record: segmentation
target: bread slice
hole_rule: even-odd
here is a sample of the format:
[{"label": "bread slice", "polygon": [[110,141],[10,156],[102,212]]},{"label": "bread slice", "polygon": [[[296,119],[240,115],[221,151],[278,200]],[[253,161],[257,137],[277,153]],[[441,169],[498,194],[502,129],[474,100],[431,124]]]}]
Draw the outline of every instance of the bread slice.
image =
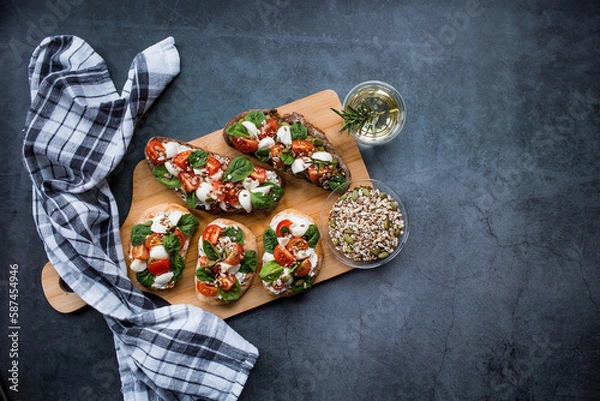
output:
[{"label": "bread slice", "polygon": [[128,257],[128,267],[135,272],[137,280],[144,286],[152,289],[163,290],[173,288],[178,280],[182,278],[185,267],[185,258],[190,243],[190,239],[199,225],[198,219],[183,206],[172,203],[162,203],[145,210],[136,221],[132,227]]},{"label": "bread slice", "polygon": [[271,220],[269,226],[265,229],[263,237],[264,251],[259,276],[266,291],[270,294],[276,296],[289,296],[305,292],[310,289],[322,266],[322,242],[317,226],[310,216],[301,211],[291,208],[278,212]]},{"label": "bread slice", "polygon": [[256,238],[247,226],[229,219],[220,218],[213,221],[205,227],[198,243],[198,259],[194,281],[195,292],[198,298],[203,302],[210,305],[221,305],[236,301],[241,298],[251,285],[255,274],[258,261],[258,250]]},{"label": "bread slice", "polygon": [[255,165],[246,155],[233,158],[212,152],[182,141],[165,137],[152,137],[145,146],[145,158],[155,178],[164,185],[178,193],[190,208],[206,211],[214,214],[229,213],[246,214],[261,210],[270,210],[276,207],[283,194],[280,177],[274,171]]},{"label": "bread slice", "polygon": [[227,144],[243,153],[250,155],[279,171],[303,180],[326,190],[332,190],[350,180],[351,174],[349,169],[322,130],[312,124],[302,115],[296,112],[281,116],[275,108],[266,110],[248,110],[234,117],[228,121],[223,130],[223,137]]}]

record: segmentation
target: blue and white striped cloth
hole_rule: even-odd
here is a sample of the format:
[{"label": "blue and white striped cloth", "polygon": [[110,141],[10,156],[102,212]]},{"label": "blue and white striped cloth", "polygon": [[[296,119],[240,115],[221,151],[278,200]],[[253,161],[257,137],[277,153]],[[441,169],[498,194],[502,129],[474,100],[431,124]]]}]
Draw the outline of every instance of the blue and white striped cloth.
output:
[{"label": "blue and white striped cloth", "polygon": [[257,349],[216,316],[201,309],[187,305],[157,307],[128,279],[119,230],[118,209],[106,179],[122,159],[134,133],[136,124],[169,82],[179,73],[179,56],[173,38],[167,38],[135,56],[121,94],[117,93],[104,61],[88,44],[78,37],[65,35],[47,38],[34,50],[29,67],[31,105],[26,117],[23,152],[25,166],[32,180],[33,215],[50,261],[63,279],[83,300],[104,315],[113,333],[125,400],[237,400],[258,357]]}]

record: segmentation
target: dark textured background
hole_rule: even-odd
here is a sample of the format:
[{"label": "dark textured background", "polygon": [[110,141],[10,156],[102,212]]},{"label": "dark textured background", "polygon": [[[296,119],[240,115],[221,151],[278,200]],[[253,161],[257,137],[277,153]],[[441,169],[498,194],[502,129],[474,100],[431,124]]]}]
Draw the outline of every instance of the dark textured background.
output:
[{"label": "dark textured background", "polygon": [[111,180],[123,221],[129,209],[132,169],[142,158],[142,145],[153,134],[190,140],[221,128],[230,117],[249,108],[275,107],[325,89],[333,89],[342,98],[355,83],[376,78],[397,86],[408,104],[408,120],[402,135],[387,147],[361,149],[371,176],[387,182],[407,200],[412,226],[408,245],[396,260],[379,270],[351,272],[320,285],[303,297],[278,301],[227,321],[262,352],[240,400],[600,400],[600,231],[600,136],[600,9],[598,1],[431,1],[339,1],[132,1],[84,2],[80,0],[0,1],[0,6],[0,106],[2,222],[0,285],[0,379],[6,389],[8,382],[8,271],[11,264],[19,265],[20,336],[19,341],[19,393],[8,392],[11,400],[120,400],[119,379],[111,334],[101,315],[89,308],[67,316],[54,311],[45,300],[40,285],[40,269],[47,260],[30,213],[31,186],[21,162],[22,128],[29,102],[27,63],[33,48],[48,34],[76,34],[90,43],[107,61],[117,88],[122,87],[132,58],[140,51],[169,35],[175,37],[181,57],[181,74],[147,113],[121,166]]}]

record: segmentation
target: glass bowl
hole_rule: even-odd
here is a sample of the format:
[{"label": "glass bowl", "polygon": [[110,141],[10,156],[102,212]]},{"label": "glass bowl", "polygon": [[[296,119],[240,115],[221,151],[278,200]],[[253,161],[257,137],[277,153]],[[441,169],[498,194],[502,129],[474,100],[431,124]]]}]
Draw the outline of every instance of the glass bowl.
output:
[{"label": "glass bowl", "polygon": [[[325,201],[321,209],[319,220],[319,228],[324,242],[334,257],[346,265],[361,269],[369,269],[381,266],[389,262],[397,256],[407,242],[409,232],[408,215],[405,204],[394,190],[382,182],[374,179],[355,179],[333,190]],[[391,233],[387,234],[384,228],[388,226],[388,231],[397,230],[399,226],[394,223],[385,222],[387,214],[371,210],[367,211],[366,216],[363,221],[353,213],[351,219],[340,218],[341,223],[330,222],[331,211],[342,196],[357,199],[363,196],[367,197],[360,201],[372,205],[378,202],[372,189],[375,189],[390,196],[393,200],[388,205],[395,203],[404,223],[404,227],[398,237],[397,244],[393,250],[386,250],[384,245],[385,237],[393,237],[397,236]],[[360,241],[353,231],[366,226],[374,226],[381,227],[367,231],[368,235],[364,235],[365,241]],[[352,257],[352,250],[363,249],[367,257],[362,256]],[[354,228],[345,227],[345,221],[353,220]],[[330,227],[334,235],[330,235]],[[370,224],[363,224],[366,220]],[[390,206],[385,209],[389,212]]]}]

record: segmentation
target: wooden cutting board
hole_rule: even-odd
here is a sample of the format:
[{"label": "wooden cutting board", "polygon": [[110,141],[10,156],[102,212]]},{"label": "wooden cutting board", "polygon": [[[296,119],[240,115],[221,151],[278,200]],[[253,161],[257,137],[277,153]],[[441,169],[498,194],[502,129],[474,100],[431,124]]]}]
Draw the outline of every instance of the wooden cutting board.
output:
[{"label": "wooden cutting board", "polygon": [[[143,292],[151,292],[172,304],[189,304],[201,307],[225,319],[278,299],[265,291],[256,274],[252,286],[240,300],[229,305],[213,306],[202,303],[195,295],[194,282],[198,240],[203,228],[218,216],[197,210],[192,211],[200,221],[200,227],[193,237],[186,259],[186,269],[183,277],[174,288],[166,291],[149,290],[138,283],[133,272],[128,269],[129,276]],[[312,123],[324,131],[349,167],[353,178],[370,178],[355,140],[347,135],[338,132],[342,124],[341,120],[330,108],[342,109],[340,99],[333,90],[325,90],[277,108],[281,115],[295,111],[303,115]],[[261,260],[263,251],[262,235],[272,216],[279,211],[288,208],[296,208],[310,215],[318,223],[321,206],[329,192],[295,178],[282,175],[284,196],[277,207],[272,211],[246,215],[222,215],[247,225],[257,238],[259,250],[259,260]],[[162,202],[171,202],[185,204],[178,195],[155,180],[145,161],[141,161],[134,170],[133,177],[132,202],[129,213],[120,230],[125,254],[129,251],[131,227],[145,209]],[[85,306],[84,301],[64,286],[58,274],[51,264],[47,262],[42,271],[42,284],[45,296],[53,308],[62,313],[70,313]],[[230,156],[238,156],[240,153],[226,145],[219,130],[189,142],[211,151]],[[315,281],[315,285],[353,269],[338,261],[324,245],[322,270]],[[164,135],[177,139],[175,134],[164,133]],[[296,296],[311,296],[309,292]]]}]

